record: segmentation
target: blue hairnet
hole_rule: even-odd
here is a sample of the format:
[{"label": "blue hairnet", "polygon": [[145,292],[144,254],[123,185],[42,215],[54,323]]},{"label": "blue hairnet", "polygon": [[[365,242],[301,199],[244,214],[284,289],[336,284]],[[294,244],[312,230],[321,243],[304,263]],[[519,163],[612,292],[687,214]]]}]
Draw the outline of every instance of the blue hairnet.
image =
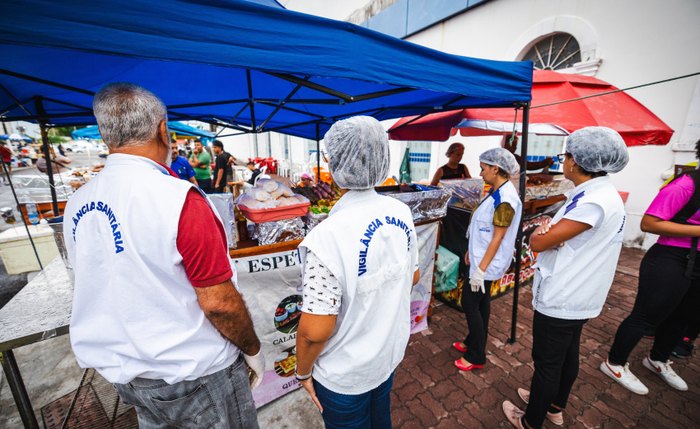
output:
[{"label": "blue hairnet", "polygon": [[574,160],[580,167],[589,172],[600,172],[615,173],[621,171],[627,164],[629,160],[628,150],[624,141],[620,135],[615,131],[606,127],[592,127],[594,126],[580,129],[570,134],[566,142],[566,152],[571,154]]},{"label": "blue hairnet", "polygon": [[372,188],[386,179],[389,167],[389,151],[387,135],[382,125],[374,118],[366,116],[357,116],[335,122],[324,136],[324,142],[328,152],[330,173],[339,188],[360,190]]},{"label": "blue hairnet", "polygon": [[519,166],[515,157],[511,152],[504,148],[499,147],[488,150],[482,153],[479,157],[479,161],[486,164],[496,166],[500,168],[510,176],[515,176],[519,171]]}]

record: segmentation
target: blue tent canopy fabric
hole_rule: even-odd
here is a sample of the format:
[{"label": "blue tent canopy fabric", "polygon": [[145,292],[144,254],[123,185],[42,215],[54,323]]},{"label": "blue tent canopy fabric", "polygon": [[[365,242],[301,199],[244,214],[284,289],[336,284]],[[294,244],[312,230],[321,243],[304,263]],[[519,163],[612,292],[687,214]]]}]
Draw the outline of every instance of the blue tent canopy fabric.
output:
[{"label": "blue tent canopy fabric", "polygon": [[19,140],[30,143],[34,141],[30,138],[26,136],[18,136],[20,137],[19,139],[15,138],[10,138],[18,135],[11,136],[13,135],[9,135],[3,134],[1,135],[0,136],[0,140]]},{"label": "blue tent canopy fabric", "polygon": [[[209,139],[213,139],[215,135],[208,131],[193,127],[178,121],[168,121],[168,128],[170,132],[174,132],[180,135],[197,137]],[[78,129],[71,132],[71,137],[74,139],[102,139],[97,126],[89,126],[87,127]]]},{"label": "blue tent canopy fabric", "polygon": [[93,94],[106,83],[118,81],[134,82],[151,90],[166,102],[171,120],[193,119],[227,126],[239,132],[275,131],[308,138],[318,138],[338,119],[359,114],[371,115],[380,120],[467,107],[505,107],[529,101],[532,82],[532,62],[511,62],[476,59],[446,54],[346,23],[303,14],[257,2],[237,0],[152,0],[86,2],[78,0],[29,0],[4,4],[0,22],[0,50],[5,61],[0,67],[0,119],[4,121],[22,120],[43,121],[53,125],[94,124],[91,106]]}]

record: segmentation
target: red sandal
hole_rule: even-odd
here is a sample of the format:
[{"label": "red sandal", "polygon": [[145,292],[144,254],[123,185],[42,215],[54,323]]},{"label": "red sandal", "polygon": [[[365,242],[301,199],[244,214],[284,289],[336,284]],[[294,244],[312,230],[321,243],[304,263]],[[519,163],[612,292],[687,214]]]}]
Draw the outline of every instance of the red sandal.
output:
[{"label": "red sandal", "polygon": [[459,370],[464,371],[471,371],[475,369],[479,369],[483,368],[484,365],[474,364],[469,363],[467,364],[462,363],[462,359],[457,359],[454,363],[454,364]]},{"label": "red sandal", "polygon": [[467,349],[466,347],[463,343],[459,342],[454,342],[453,344],[452,342],[452,347],[456,350],[462,353],[466,353]]}]

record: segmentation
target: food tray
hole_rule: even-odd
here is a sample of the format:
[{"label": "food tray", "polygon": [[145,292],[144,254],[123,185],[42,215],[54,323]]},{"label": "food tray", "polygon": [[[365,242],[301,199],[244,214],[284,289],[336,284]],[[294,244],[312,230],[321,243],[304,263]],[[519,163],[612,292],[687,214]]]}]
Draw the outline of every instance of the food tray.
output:
[{"label": "food tray", "polygon": [[298,217],[306,215],[311,204],[308,202],[296,204],[267,209],[251,209],[239,203],[238,207],[242,214],[248,219],[253,222],[258,223],[272,222],[282,220]]},{"label": "food tray", "polygon": [[440,219],[446,215],[448,201],[452,195],[452,191],[446,188],[429,186],[423,186],[412,184],[411,187],[414,191],[409,191],[399,192],[399,186],[379,188],[379,193],[386,189],[390,192],[384,194],[403,202],[411,209],[414,222],[419,222]]},{"label": "food tray", "polygon": [[469,179],[457,179],[441,180],[440,183],[443,187],[452,191],[452,196],[447,205],[468,210],[473,210],[478,206],[484,194],[484,183],[482,178],[471,178]]}]

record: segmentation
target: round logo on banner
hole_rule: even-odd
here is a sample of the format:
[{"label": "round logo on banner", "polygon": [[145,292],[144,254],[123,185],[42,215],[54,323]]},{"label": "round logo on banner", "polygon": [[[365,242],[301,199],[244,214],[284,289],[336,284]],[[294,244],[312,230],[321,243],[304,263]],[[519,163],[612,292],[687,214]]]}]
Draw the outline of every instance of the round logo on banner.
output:
[{"label": "round logo on banner", "polygon": [[296,332],[301,314],[302,300],[302,295],[292,295],[283,299],[278,305],[275,311],[274,320],[275,327],[280,333],[288,334]]}]

